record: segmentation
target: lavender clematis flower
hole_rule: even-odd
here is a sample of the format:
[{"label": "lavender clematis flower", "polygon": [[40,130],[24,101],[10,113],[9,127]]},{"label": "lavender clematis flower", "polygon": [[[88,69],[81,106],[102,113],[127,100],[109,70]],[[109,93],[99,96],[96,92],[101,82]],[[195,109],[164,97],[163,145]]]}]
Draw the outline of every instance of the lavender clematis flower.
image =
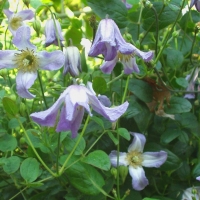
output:
[{"label": "lavender clematis flower", "polygon": [[198,176],[197,178],[196,176],[196,180],[200,181],[200,176]]},{"label": "lavender clematis flower", "polygon": [[48,19],[45,25],[45,38],[46,36],[45,42],[45,46],[47,47],[52,44],[54,44],[58,46],[58,42],[56,34],[56,30],[57,28],[58,35],[59,41],[60,39],[60,43],[63,47],[62,41],[64,41],[64,39],[62,35],[62,32],[61,27],[59,21],[55,19],[55,23],[54,25],[54,21],[53,19],[49,19],[49,21]]},{"label": "lavender clematis flower", "polygon": [[30,43],[30,28],[27,26],[22,26],[17,30],[16,35],[12,41],[19,50],[0,50],[0,69],[5,68],[18,68],[18,73],[16,79],[16,83],[18,95],[24,98],[28,98],[30,99],[35,97],[35,95],[31,94],[28,90],[33,84],[37,76],[37,69],[50,70],[58,70],[63,66],[64,62],[64,55],[62,51],[46,52],[47,51],[36,52],[36,47]]},{"label": "lavender clematis flower", "polygon": [[200,0],[191,0],[190,7],[191,9],[195,4],[195,6],[198,12],[199,11],[200,13]]},{"label": "lavender clematis flower", "polygon": [[127,0],[121,0],[125,5],[127,9],[131,9],[132,7],[133,6],[125,1]]},{"label": "lavender clematis flower", "polygon": [[69,46],[69,47],[64,48],[65,59],[65,63],[63,72],[64,76],[67,72],[71,72],[69,73],[74,77],[79,75],[80,74],[78,73],[82,71],[81,66],[81,62],[80,53],[77,47],[73,46]]},{"label": "lavender clematis flower", "polygon": [[125,41],[122,36],[119,29],[115,23],[112,19],[106,19],[108,18],[101,20],[98,27],[94,41],[88,54],[89,56],[94,57],[100,54],[103,54],[106,61],[110,61],[114,59],[117,55],[117,52],[119,52],[123,54],[132,54],[134,50],[135,50],[133,46]]},{"label": "lavender clematis flower", "polygon": [[181,200],[192,200],[196,199],[196,200],[200,199],[200,187],[189,187],[191,188],[187,188],[186,191],[185,189],[183,194]]},{"label": "lavender clematis flower", "polygon": [[15,36],[17,29],[22,26],[25,25],[23,21],[25,20],[29,20],[33,18],[34,16],[34,14],[32,10],[26,9],[28,10],[23,10],[17,13],[13,13],[13,12],[7,9],[3,10],[3,11],[6,16],[7,16],[8,20],[8,28],[12,34],[14,36]]},{"label": "lavender clematis flower", "polygon": [[125,54],[121,54],[119,51],[118,53],[114,59],[110,61],[105,61],[100,68],[104,73],[109,74],[110,74],[118,61],[119,61],[123,64],[124,68],[124,73],[126,74],[130,74],[133,72],[139,73],[139,69],[135,59],[134,55],[136,55],[140,57],[146,62],[150,61],[153,57],[154,53],[152,51],[144,52],[141,51],[134,46],[130,44],[134,50],[132,54],[127,55]]},{"label": "lavender clematis flower", "polygon": [[[195,82],[198,76],[199,70],[198,66],[195,70],[193,70],[191,74],[186,76],[186,80],[189,81],[189,84],[186,90],[188,91],[192,91],[196,90],[194,88]],[[189,99],[193,99],[195,98],[195,94],[193,93],[187,93],[189,94],[185,94],[184,97],[185,98]]]},{"label": "lavender clematis flower", "polygon": [[[43,126],[48,126],[52,127],[56,125],[56,130],[57,132],[70,130],[73,138],[77,136],[77,133],[80,126],[84,113],[84,109],[88,112],[91,117],[92,115],[89,105],[91,105],[92,109],[101,115],[105,118],[112,122],[116,121],[122,114],[124,114],[128,106],[128,102],[126,102],[122,105],[110,108],[103,105],[94,94],[90,89],[92,87],[90,82],[88,82],[88,87],[81,85],[72,85],[67,88],[60,96],[56,102],[50,108],[45,111],[37,112],[30,115],[33,120]],[[59,119],[57,126],[56,124],[56,120],[61,104],[62,106],[61,111]]]},{"label": "lavender clematis flower", "polygon": [[[131,175],[132,179],[132,185],[134,189],[139,191],[144,189],[148,184],[148,180],[145,175],[145,173],[142,167],[142,166],[147,167],[154,167],[158,168],[159,167],[165,162],[167,158],[167,154],[165,151],[155,152],[147,152],[143,153],[143,149],[146,141],[146,139],[144,135],[139,133],[135,133],[131,132],[131,133],[134,137],[132,144],[130,145],[128,149],[128,153],[119,152],[119,165],[129,166],[129,174]],[[109,156],[110,158],[111,164],[115,167],[117,167],[117,158],[118,152],[116,151],[112,151]]]}]

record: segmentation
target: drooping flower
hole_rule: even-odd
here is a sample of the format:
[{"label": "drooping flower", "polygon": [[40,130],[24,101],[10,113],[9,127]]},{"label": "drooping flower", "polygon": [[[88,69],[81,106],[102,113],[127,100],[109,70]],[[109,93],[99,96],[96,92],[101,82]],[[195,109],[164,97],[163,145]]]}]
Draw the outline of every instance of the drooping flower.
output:
[{"label": "drooping flower", "polygon": [[[92,82],[88,82],[88,86],[86,87],[82,85],[71,85],[62,93],[58,99],[50,108],[45,111],[37,112],[30,115],[33,120],[39,124],[43,126],[47,126],[51,127],[56,126],[56,130],[57,132],[70,130],[73,138],[77,136],[77,133],[82,121],[85,109],[91,117],[92,115],[90,108],[91,105],[92,109],[101,115],[105,118],[112,122],[116,121],[122,114],[124,114],[128,106],[128,102],[126,102],[122,105],[110,108],[105,106],[101,103],[93,92],[93,88],[91,92],[90,88],[92,88],[91,83]],[[56,119],[60,109],[61,106],[61,110],[58,123],[56,125]]]},{"label": "drooping flower", "polygon": [[132,54],[128,54],[128,55],[118,52],[116,56],[113,60],[109,61],[105,61],[100,68],[102,71],[103,72],[107,74],[110,74],[118,61],[119,61],[123,64],[124,68],[124,73],[126,74],[130,74],[133,72],[139,73],[139,69],[137,64],[136,62],[135,55],[136,55],[142,58],[145,62],[149,62],[153,57],[154,53],[152,51],[144,52],[141,51],[135,47],[136,46],[131,45],[134,50]]},{"label": "drooping flower", "polygon": [[[198,66],[197,68],[194,69],[191,74],[190,74],[186,76],[186,80],[189,81],[189,84],[186,90],[192,92],[190,91],[194,91],[195,90],[194,85],[195,87],[195,82],[198,76],[199,70]],[[188,93],[184,95],[184,98],[190,99],[194,99],[195,98],[195,94],[193,93]],[[199,88],[198,89],[199,91]]]},{"label": "drooping flower", "polygon": [[64,62],[64,55],[61,51],[45,52],[47,51],[36,52],[36,47],[30,43],[30,28],[27,26],[22,26],[17,30],[16,35],[13,40],[14,45],[20,50],[0,50],[0,69],[5,68],[18,68],[18,73],[16,79],[16,83],[17,91],[18,95],[24,98],[28,98],[30,99],[35,97],[35,95],[31,94],[28,90],[33,84],[37,76],[37,69],[50,70],[58,70],[63,66]]},{"label": "drooping flower", "polygon": [[181,200],[195,200],[193,199],[197,200],[200,199],[200,187],[189,187],[191,188],[187,188],[186,191],[185,189],[183,194]]},{"label": "drooping flower", "polygon": [[125,1],[127,0],[121,0],[125,5],[127,9],[131,9],[132,7],[133,6]]},{"label": "drooping flower", "polygon": [[[165,151],[155,152],[144,152],[143,154],[143,150],[146,140],[146,139],[144,135],[139,133],[135,133],[131,132],[131,133],[134,137],[133,141],[129,147],[128,148],[128,153],[120,152],[119,153],[119,166],[121,165],[125,166],[129,166],[129,174],[131,175],[132,179],[132,185],[134,189],[139,191],[144,189],[148,184],[148,180],[145,175],[145,173],[142,166],[147,167],[154,167],[158,168],[159,167],[165,162],[167,158],[167,154]],[[115,167],[117,167],[117,158],[118,152],[116,151],[112,151],[109,156],[110,158],[111,164]]]},{"label": "drooping flower", "polygon": [[97,29],[97,30],[94,41],[88,54],[89,56],[94,57],[100,55],[98,54],[103,54],[106,61],[110,61],[114,59],[117,55],[118,51],[119,52],[122,54],[132,54],[134,50],[135,50],[133,46],[125,41],[122,36],[119,29],[113,20],[111,19],[106,18],[106,19],[101,20]]},{"label": "drooping flower", "polygon": [[63,73],[64,75],[68,72],[74,77],[79,75],[80,74],[78,73],[82,71],[81,66],[81,62],[80,53],[77,47],[73,46],[69,46],[69,47],[64,48],[65,61]]},{"label": "drooping flower", "polygon": [[63,46],[62,41],[64,41],[64,39],[62,35],[62,32],[61,27],[59,21],[55,19],[55,24],[53,19],[49,19],[49,21],[48,19],[45,25],[45,38],[46,36],[45,42],[45,46],[47,47],[52,44],[54,44],[58,46],[59,45],[58,42],[56,34],[56,31],[57,29],[58,37],[60,41],[61,46]]},{"label": "drooping flower", "polygon": [[195,4],[195,6],[198,12],[199,11],[200,13],[200,0],[191,0],[190,7],[191,9]]},{"label": "drooping flower", "polygon": [[17,29],[22,26],[25,25],[23,21],[25,20],[29,20],[33,18],[34,16],[34,14],[32,10],[26,9],[28,10],[23,10],[17,13],[13,13],[13,12],[7,9],[3,10],[3,11],[6,16],[7,16],[8,20],[8,28],[12,34],[14,36],[15,36]]},{"label": "drooping flower", "polygon": [[200,181],[200,176],[198,176],[197,178],[196,176],[196,180]]}]

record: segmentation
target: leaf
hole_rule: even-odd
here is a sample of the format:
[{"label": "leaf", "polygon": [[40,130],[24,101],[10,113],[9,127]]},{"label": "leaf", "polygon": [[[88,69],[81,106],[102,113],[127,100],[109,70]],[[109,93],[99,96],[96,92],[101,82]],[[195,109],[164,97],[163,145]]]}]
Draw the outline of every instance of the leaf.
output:
[{"label": "leaf", "polygon": [[7,114],[11,117],[16,116],[17,112],[18,114],[19,109],[15,102],[11,99],[7,97],[4,97],[2,100],[3,106]]},{"label": "leaf", "polygon": [[105,79],[101,77],[96,77],[93,79],[92,86],[93,88],[96,93],[97,94],[101,94],[105,93],[107,89],[107,85]]},{"label": "leaf", "polygon": [[109,15],[109,18],[113,19],[119,27],[119,28],[123,28],[127,26],[128,22],[127,17],[127,10],[125,6],[121,1],[111,0],[103,0],[99,1],[95,0],[87,0],[88,5],[92,8],[93,12],[99,16],[100,18],[105,19],[106,15]]},{"label": "leaf", "polygon": [[92,120],[94,121],[104,129],[104,124],[102,120],[102,119],[99,118],[95,116],[92,116],[91,119]]},{"label": "leaf", "polygon": [[118,128],[117,130],[120,136],[121,136],[127,140],[129,141],[131,137],[130,138],[130,134],[127,129],[123,128]]},{"label": "leaf", "polygon": [[4,152],[11,151],[13,151],[17,146],[17,142],[16,138],[8,134],[4,134],[4,135],[0,137],[0,150]]},{"label": "leaf", "polygon": [[171,130],[173,129],[167,129],[161,136],[161,142],[162,142],[166,144],[170,143],[172,141],[181,135],[183,131],[177,129]]},{"label": "leaf", "polygon": [[84,158],[81,161],[94,166],[95,167],[100,168],[100,169],[108,171],[109,170],[111,165],[109,157],[106,153],[100,150],[97,150],[89,154]]},{"label": "leaf", "polygon": [[23,178],[26,182],[30,183],[36,180],[39,175],[40,172],[39,167],[39,162],[34,158],[28,158],[24,160],[21,165],[20,169],[20,173]]},{"label": "leaf", "polygon": [[170,100],[170,105],[169,107],[165,107],[165,109],[164,109],[167,114],[173,114],[182,113],[189,112],[191,110],[192,106],[191,104],[188,100],[181,97],[175,97],[173,96]]},{"label": "leaf", "polygon": [[[15,118],[13,118],[9,121],[8,126],[11,130],[12,129],[19,127],[20,125],[17,119]],[[22,123],[26,121],[26,118],[22,117],[19,117],[19,119],[21,122]]]},{"label": "leaf", "polygon": [[119,142],[118,139],[113,135],[111,131],[106,132],[108,133],[108,135],[110,138],[114,143],[116,146]]},{"label": "leaf", "polygon": [[147,103],[152,101],[152,97],[153,93],[151,86],[147,83],[142,80],[132,79],[131,79],[129,83],[128,89],[137,97],[142,101]]},{"label": "leaf", "polygon": [[11,156],[13,157],[6,158],[4,162],[6,163],[3,165],[3,170],[8,174],[9,174],[13,173],[17,171],[20,165],[20,158],[16,156]]},{"label": "leaf", "polygon": [[39,0],[31,0],[30,2],[31,8],[32,6],[35,10],[36,9],[41,5],[42,5],[42,2]]},{"label": "leaf", "polygon": [[175,79],[177,84],[182,87],[186,88],[188,86],[188,82],[185,78],[179,77],[181,78],[177,78]]}]

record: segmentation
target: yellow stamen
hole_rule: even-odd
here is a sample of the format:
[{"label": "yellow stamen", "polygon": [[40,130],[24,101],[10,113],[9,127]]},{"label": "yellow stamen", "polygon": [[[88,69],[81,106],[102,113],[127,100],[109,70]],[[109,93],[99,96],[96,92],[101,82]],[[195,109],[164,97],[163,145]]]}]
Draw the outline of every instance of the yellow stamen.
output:
[{"label": "yellow stamen", "polygon": [[142,153],[136,151],[132,151],[128,153],[127,152],[127,156],[126,158],[129,164],[130,165],[134,167],[135,169],[137,166],[141,166],[141,164],[143,160]]},{"label": "yellow stamen", "polygon": [[130,54],[126,55],[128,54],[123,54],[119,52],[118,53],[118,60],[121,61],[127,62],[132,58],[136,55],[134,53]]},{"label": "yellow stamen", "polygon": [[10,26],[13,30],[17,30],[21,25],[22,27],[22,18],[20,17],[13,17],[10,21]]}]

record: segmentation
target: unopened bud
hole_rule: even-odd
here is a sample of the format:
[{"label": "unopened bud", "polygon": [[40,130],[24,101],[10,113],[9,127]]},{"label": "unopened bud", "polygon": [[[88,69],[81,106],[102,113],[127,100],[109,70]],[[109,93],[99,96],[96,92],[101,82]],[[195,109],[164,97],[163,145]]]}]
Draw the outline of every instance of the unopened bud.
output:
[{"label": "unopened bud", "polygon": [[23,115],[23,113],[24,115],[26,110],[26,106],[22,101],[20,104],[20,109],[19,109],[21,114]]},{"label": "unopened bud", "polygon": [[38,36],[39,36],[41,28],[41,24],[39,20],[34,20],[33,25],[33,29],[36,31],[37,35]]},{"label": "unopened bud", "polygon": [[113,175],[116,180],[117,176],[117,169],[115,168],[111,168],[111,170],[110,170],[112,175]]},{"label": "unopened bud", "polygon": [[122,182],[124,182],[128,173],[128,168],[125,166],[120,166],[118,167],[120,178],[121,176]]},{"label": "unopened bud", "polygon": [[145,7],[150,8],[154,7],[153,6],[153,5],[150,1],[146,1]]},{"label": "unopened bud", "polygon": [[7,69],[1,69],[0,72],[0,76],[1,76],[5,79],[7,75]]},{"label": "unopened bud", "polygon": [[125,33],[123,36],[123,38],[127,41],[125,42],[129,42],[129,44],[132,40],[132,35],[128,33]]},{"label": "unopened bud", "polygon": [[176,38],[179,34],[179,31],[175,31],[172,33],[172,37]]}]

